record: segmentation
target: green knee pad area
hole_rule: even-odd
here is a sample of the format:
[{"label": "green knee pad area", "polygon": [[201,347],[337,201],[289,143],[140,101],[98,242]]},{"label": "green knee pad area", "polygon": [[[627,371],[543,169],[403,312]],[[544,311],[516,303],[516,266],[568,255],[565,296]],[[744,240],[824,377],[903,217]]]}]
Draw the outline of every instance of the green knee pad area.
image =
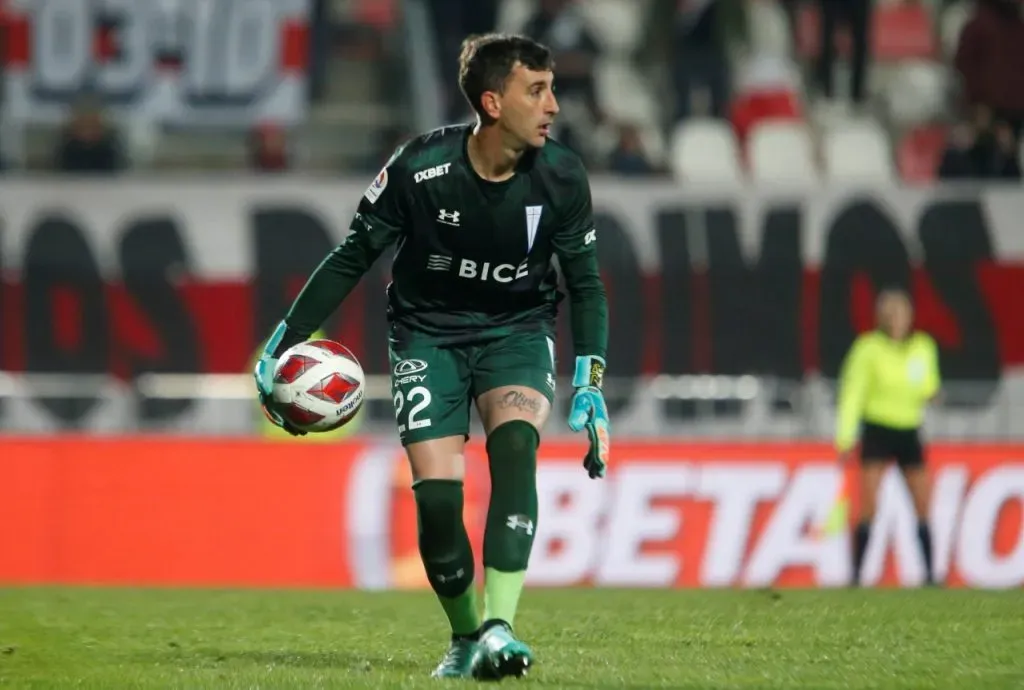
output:
[{"label": "green knee pad area", "polygon": [[474,562],[471,546],[463,519],[464,498],[462,481],[430,479],[416,482],[413,487],[417,509],[419,550],[427,576],[434,591],[442,597],[456,597],[464,593],[474,580]]},{"label": "green knee pad area", "polygon": [[500,425],[490,434],[486,444],[490,466],[491,492],[483,546],[483,562],[485,567],[504,572],[519,572],[527,568],[537,526],[538,506],[536,480],[539,434],[533,425],[526,421],[516,420]]}]

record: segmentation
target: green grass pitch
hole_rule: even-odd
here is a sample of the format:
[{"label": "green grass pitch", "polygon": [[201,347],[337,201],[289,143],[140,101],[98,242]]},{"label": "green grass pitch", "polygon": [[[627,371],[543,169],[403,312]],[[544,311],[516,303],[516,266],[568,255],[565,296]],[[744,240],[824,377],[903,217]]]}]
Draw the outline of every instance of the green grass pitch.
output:
[{"label": "green grass pitch", "polygon": [[[932,590],[740,591],[639,591],[581,590],[527,590],[517,623],[520,634],[534,647],[538,661],[525,680],[504,682],[558,688],[976,688],[1024,688],[1024,593]],[[433,688],[440,683],[427,677],[448,641],[441,611],[429,593],[51,588],[0,588],[0,688],[196,689]]]}]

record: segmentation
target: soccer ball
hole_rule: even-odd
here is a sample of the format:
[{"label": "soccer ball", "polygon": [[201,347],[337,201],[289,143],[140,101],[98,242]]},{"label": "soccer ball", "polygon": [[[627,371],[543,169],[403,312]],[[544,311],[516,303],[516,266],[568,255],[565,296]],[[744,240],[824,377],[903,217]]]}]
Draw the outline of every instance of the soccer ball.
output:
[{"label": "soccer ball", "polygon": [[353,419],[363,405],[365,393],[365,375],[360,363],[348,349],[334,341],[322,339],[303,342],[286,350],[278,361],[274,375],[272,396],[276,409],[285,420],[297,429],[308,432],[327,432],[343,426]]}]

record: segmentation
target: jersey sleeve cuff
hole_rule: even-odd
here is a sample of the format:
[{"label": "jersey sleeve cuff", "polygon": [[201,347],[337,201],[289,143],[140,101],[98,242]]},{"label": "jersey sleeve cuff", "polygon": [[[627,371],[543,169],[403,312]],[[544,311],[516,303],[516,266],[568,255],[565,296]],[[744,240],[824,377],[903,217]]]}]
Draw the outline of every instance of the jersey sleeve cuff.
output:
[{"label": "jersey sleeve cuff", "polygon": [[276,359],[281,357],[283,353],[293,346],[308,339],[308,337],[301,334],[288,325],[285,321],[281,321],[277,326],[267,343],[265,349],[265,353]]}]

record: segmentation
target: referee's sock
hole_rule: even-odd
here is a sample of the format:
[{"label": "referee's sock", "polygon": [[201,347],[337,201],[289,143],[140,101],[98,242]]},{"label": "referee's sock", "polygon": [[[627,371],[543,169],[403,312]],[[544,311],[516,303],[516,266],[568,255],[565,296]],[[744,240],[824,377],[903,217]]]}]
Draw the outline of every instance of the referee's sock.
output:
[{"label": "referee's sock", "polygon": [[857,526],[854,535],[854,543],[852,583],[855,586],[860,584],[861,571],[864,557],[870,536],[871,526],[870,520],[862,520]]},{"label": "referee's sock", "polygon": [[934,583],[934,576],[932,552],[932,540],[930,527],[926,520],[919,520],[918,524],[917,533],[926,570],[926,584],[930,585]]}]

